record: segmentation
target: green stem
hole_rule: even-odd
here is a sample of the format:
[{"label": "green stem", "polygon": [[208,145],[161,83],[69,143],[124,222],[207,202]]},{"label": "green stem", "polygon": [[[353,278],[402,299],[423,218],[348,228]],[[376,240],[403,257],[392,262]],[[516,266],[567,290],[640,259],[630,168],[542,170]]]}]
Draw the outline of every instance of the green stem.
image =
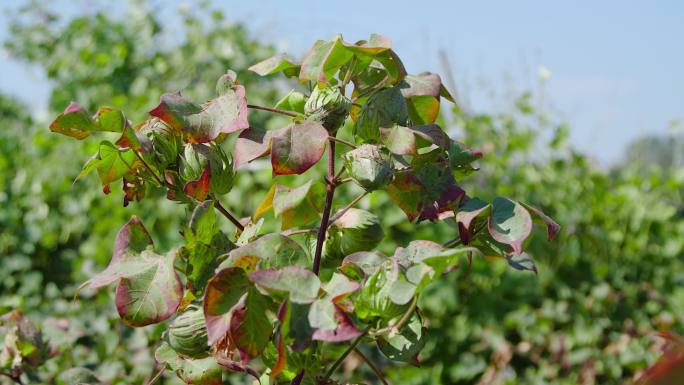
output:
[{"label": "green stem", "polygon": [[333,136],[329,136],[329,139],[338,143],[344,144],[345,145],[353,149],[356,149],[357,147],[356,145],[350,142]]},{"label": "green stem", "polygon": [[415,310],[417,305],[417,298],[413,297],[411,304],[407,310],[396,324],[371,332],[373,336],[390,332],[395,331],[399,331],[409,319]]},{"label": "green stem", "polygon": [[368,195],[368,191],[364,191],[364,193],[363,193],[358,196],[346,206],[335,214],[330,220],[331,221],[328,222],[333,223],[341,217],[351,208],[367,195]]},{"label": "green stem", "polygon": [[323,379],[324,381],[329,379],[335,371],[342,363],[346,358],[356,347],[360,342],[367,334],[370,328],[366,328],[362,333],[362,334],[352,341],[351,345],[343,353],[333,364],[326,373]]},{"label": "green stem", "polygon": [[274,108],[256,105],[248,104],[247,107],[253,109],[261,110],[280,114],[292,117],[296,117],[300,115],[293,112],[278,109]]},{"label": "green stem", "polygon": [[354,351],[371,369],[384,385],[389,385],[389,383],[385,377],[380,369],[368,358],[357,348],[355,348]]},{"label": "green stem", "polygon": [[166,368],[165,364],[164,363],[162,367],[155,375],[147,384],[148,385],[152,385],[156,383],[162,376]]},{"label": "green stem", "polygon": [[159,183],[160,187],[164,187],[166,185],[165,184],[161,178],[155,173],[151,167],[138,152],[132,149],[131,149],[137,158],[144,166],[157,182]]}]

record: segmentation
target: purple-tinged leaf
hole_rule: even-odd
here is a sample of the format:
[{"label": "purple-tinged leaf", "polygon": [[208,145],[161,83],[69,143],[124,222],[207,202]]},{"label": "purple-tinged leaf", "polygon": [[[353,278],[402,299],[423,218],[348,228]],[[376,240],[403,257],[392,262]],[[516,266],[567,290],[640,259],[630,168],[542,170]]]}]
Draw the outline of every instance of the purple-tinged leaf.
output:
[{"label": "purple-tinged leaf", "polygon": [[319,161],[323,155],[328,139],[328,132],[319,122],[309,121],[308,120],[293,123],[284,128],[279,130],[271,139],[271,161],[274,175],[281,175],[302,174]]},{"label": "purple-tinged leaf", "polygon": [[345,299],[360,288],[360,284],[354,281],[350,281],[346,276],[337,273],[333,273],[333,275],[329,282],[325,284],[323,288],[326,293],[330,298],[333,303],[338,303]]},{"label": "purple-tinged leaf", "polygon": [[234,158],[233,166],[236,171],[241,166],[268,154],[270,147],[270,142],[273,131],[269,131],[259,128],[251,127],[241,132],[235,143],[233,152]]},{"label": "purple-tinged leaf", "polygon": [[390,197],[405,213],[410,221],[416,220],[421,221],[427,219],[434,221],[438,219],[440,213],[453,209],[466,194],[456,183],[447,162],[438,149],[428,153],[415,156],[412,162],[412,169],[396,174],[395,179],[388,186],[388,193]]},{"label": "purple-tinged leaf", "polygon": [[334,305],[335,314],[335,318],[337,325],[335,329],[329,330],[319,329],[314,332],[312,339],[328,342],[342,342],[351,340],[358,337],[363,333],[355,327],[347,314],[341,309],[338,306]]},{"label": "purple-tinged leaf", "polygon": [[271,302],[268,297],[263,295],[253,288],[250,288],[245,296],[236,304],[231,312],[231,316],[229,330],[230,340],[234,343],[240,354],[242,363],[246,363],[259,356],[266,347],[270,339],[272,332],[271,324],[266,314],[270,306]]},{"label": "purple-tinged leaf", "polygon": [[[425,124],[427,125],[422,125],[410,127],[416,137],[428,143],[428,145],[433,144],[439,147],[444,149],[448,149],[451,141],[448,135],[442,129],[439,125],[435,124]],[[424,147],[419,140],[418,147]]]},{"label": "purple-tinged leaf", "polygon": [[530,235],[532,227],[532,220],[530,214],[523,206],[518,203],[503,197],[496,197],[492,203],[492,211],[488,221],[488,226],[489,232],[494,240],[510,246],[515,254],[522,254],[522,244],[525,240]]},{"label": "purple-tinged leaf", "polygon": [[406,99],[416,96],[431,96],[439,99],[442,82],[440,76],[436,74],[428,72],[424,72],[417,75],[408,75],[404,78],[403,82],[399,84],[402,94]]},{"label": "purple-tinged leaf", "polygon": [[204,313],[207,326],[208,341],[209,345],[213,345],[225,338],[228,334],[230,323],[231,311],[233,308],[252,285],[248,278],[243,270],[237,267],[222,269],[213,277],[208,281],[203,298]]},{"label": "purple-tinged leaf", "polygon": [[116,239],[112,259],[106,269],[82,285],[97,288],[104,286],[119,280],[115,300],[118,312],[126,324],[136,327],[160,322],[170,317],[177,310],[183,295],[183,290],[181,281],[174,269],[175,254],[171,253],[166,256],[158,255],[152,251],[152,241],[139,218],[134,216],[119,232]]},{"label": "purple-tinged leaf", "polygon": [[317,276],[309,270],[294,266],[289,266],[279,270],[270,269],[266,270],[259,270],[250,274],[251,279],[264,294],[269,295],[279,296],[284,298],[289,297],[290,302],[301,304],[307,304],[311,303],[318,297],[318,293],[320,289],[320,282]]},{"label": "purple-tinged leaf", "polygon": [[75,138],[81,140],[89,136],[91,132],[98,131],[98,126],[84,108],[72,101],[66,108],[62,114],[58,115],[49,127],[51,131]]},{"label": "purple-tinged leaf", "polygon": [[560,230],[560,225],[547,215],[541,210],[523,202],[519,202],[530,211],[534,219],[547,227],[548,240],[550,241],[554,239],[557,234]]},{"label": "purple-tinged leaf", "polygon": [[471,234],[473,221],[479,217],[488,215],[492,206],[479,198],[469,198],[459,209],[455,218],[461,230],[467,231],[469,236],[467,238],[469,241]]},{"label": "purple-tinged leaf", "polygon": [[279,72],[283,72],[288,77],[298,76],[300,69],[300,64],[298,64],[286,54],[278,54],[270,58],[264,60],[248,68],[248,70],[263,76],[271,75]]},{"label": "purple-tinged leaf", "polygon": [[323,83],[329,82],[337,71],[352,58],[354,54],[344,44],[340,35],[329,41],[318,40],[309,51],[306,55],[301,65],[299,76],[300,81],[311,81]]},{"label": "purple-tinged leaf", "polygon": [[116,289],[115,301],[118,312],[123,322],[132,327],[139,327],[157,323],[165,320],[175,313],[183,297],[183,288],[180,278],[174,269],[175,253],[170,253],[165,257],[145,251],[140,255],[150,264],[148,268],[134,275],[127,275],[121,278],[120,282]]},{"label": "purple-tinged leaf", "polygon": [[229,133],[239,131],[250,127],[247,118],[247,104],[245,96],[245,90],[243,86],[237,85],[222,95],[210,101],[202,107],[186,99],[179,93],[168,93],[161,96],[159,105],[150,111],[150,115],[157,117],[174,129],[183,132],[188,142],[193,143],[202,143],[214,140],[222,133]]}]

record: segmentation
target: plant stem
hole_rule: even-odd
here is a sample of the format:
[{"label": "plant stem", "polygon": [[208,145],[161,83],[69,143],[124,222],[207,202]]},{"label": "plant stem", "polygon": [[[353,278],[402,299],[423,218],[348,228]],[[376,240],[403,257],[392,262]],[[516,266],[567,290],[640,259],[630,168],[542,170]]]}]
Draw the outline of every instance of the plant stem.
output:
[{"label": "plant stem", "polygon": [[408,320],[413,313],[416,307],[417,303],[417,299],[418,298],[414,297],[411,304],[407,310],[396,324],[374,331],[370,334],[377,335],[389,332],[396,331],[400,330]]},{"label": "plant stem", "polygon": [[323,379],[326,380],[330,378],[335,371],[352,351],[353,351],[363,338],[367,335],[369,328],[366,328],[362,333],[362,334],[355,339],[348,348],[333,364],[326,373]]},{"label": "plant stem", "polygon": [[352,149],[356,149],[357,147],[356,145],[350,142],[333,136],[329,136],[329,139],[338,143],[340,143],[352,148]]},{"label": "plant stem", "polygon": [[333,223],[341,217],[351,208],[367,195],[368,195],[368,191],[364,191],[364,193],[363,193],[358,196],[353,200],[346,206],[335,214],[330,220],[331,221],[328,222]]},{"label": "plant stem", "polygon": [[389,385],[389,383],[385,377],[380,369],[368,358],[357,348],[355,348],[354,351],[356,354],[360,356],[363,361],[367,364],[384,385]]},{"label": "plant stem", "polygon": [[23,381],[21,380],[20,375],[16,376],[10,373],[2,371],[0,374],[1,375],[7,376],[9,378],[14,382],[18,384],[23,385]]},{"label": "plant stem", "polygon": [[278,109],[269,107],[248,104],[247,107],[253,109],[261,110],[280,114],[292,117],[296,117],[300,115],[293,112]]},{"label": "plant stem", "polygon": [[241,231],[244,231],[244,226],[225,208],[215,196],[212,197],[215,203],[215,207]]},{"label": "plant stem", "polygon": [[165,363],[162,367],[155,375],[147,384],[148,385],[152,385],[156,383],[162,376],[166,369]]},{"label": "plant stem", "polygon": [[[314,274],[318,275],[319,271],[323,244],[325,237],[326,231],[328,227],[332,205],[335,187],[334,183],[328,183],[326,186],[326,196],[325,205],[321,222],[318,230],[316,247],[315,252],[312,270]],[[328,180],[333,181],[335,174],[335,141],[329,139],[328,154],[328,169],[327,176]]]},{"label": "plant stem", "polygon": [[148,171],[160,185],[160,187],[165,187],[165,184],[161,178],[155,173],[151,167],[142,157],[138,152],[132,149],[131,149],[137,158],[137,159],[141,161],[141,162]]}]

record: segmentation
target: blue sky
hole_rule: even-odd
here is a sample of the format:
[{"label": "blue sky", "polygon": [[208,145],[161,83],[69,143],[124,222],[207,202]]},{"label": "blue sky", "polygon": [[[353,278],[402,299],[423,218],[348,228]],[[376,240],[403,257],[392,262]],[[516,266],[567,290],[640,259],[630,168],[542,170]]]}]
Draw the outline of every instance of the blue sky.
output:
[{"label": "blue sky", "polygon": [[[348,42],[363,38],[374,32],[389,36],[410,72],[431,71],[444,73],[437,51],[442,50],[448,55],[459,91],[473,110],[500,110],[509,106],[511,96],[528,89],[540,92],[539,68],[547,68],[551,75],[543,87],[543,105],[557,117],[570,123],[572,143],[605,165],[619,160],[624,146],[633,139],[648,133],[667,133],[671,121],[684,119],[684,1],[595,1],[547,2],[526,0],[512,1],[342,1],[254,0],[250,1],[214,1],[231,20],[245,23],[259,37],[295,54],[303,53],[315,39],[331,37],[340,32]],[[0,89],[37,105],[44,105],[49,86],[39,71],[14,62],[5,55],[0,55]],[[55,0],[56,8],[70,15],[90,7],[95,1],[75,0],[70,2]],[[170,13],[173,8],[194,3],[156,0],[151,3]],[[0,38],[6,37],[5,22],[0,18]]]}]

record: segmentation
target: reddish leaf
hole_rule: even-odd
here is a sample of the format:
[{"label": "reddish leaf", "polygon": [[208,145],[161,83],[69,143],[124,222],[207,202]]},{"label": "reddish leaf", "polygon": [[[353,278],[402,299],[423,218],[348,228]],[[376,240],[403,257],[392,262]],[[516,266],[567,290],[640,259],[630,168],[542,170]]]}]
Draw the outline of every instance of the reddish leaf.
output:
[{"label": "reddish leaf", "polygon": [[330,342],[342,342],[351,340],[358,337],[362,334],[353,324],[349,316],[336,305],[335,306],[335,316],[338,326],[333,330],[323,330],[319,329],[315,331],[312,338],[315,340]]},{"label": "reddish leaf", "polygon": [[515,254],[520,254],[522,251],[522,244],[526,238],[530,235],[532,227],[532,220],[528,211],[520,204],[506,198],[498,197],[492,201],[492,211],[488,221],[488,226],[489,232],[494,240],[511,246]]},{"label": "reddish leaf", "polygon": [[244,86],[237,85],[227,90],[224,94],[202,106],[196,104],[186,99],[179,93],[168,93],[161,96],[159,105],[150,111],[150,115],[157,117],[175,129],[184,132],[188,138],[188,142],[195,143],[202,143],[211,141],[217,138],[219,134],[235,132],[250,127],[247,118],[247,105]]},{"label": "reddish leaf", "polygon": [[547,226],[547,232],[549,241],[554,239],[557,234],[560,230],[560,226],[553,219],[548,216],[541,210],[535,207],[522,202],[519,202],[532,213],[533,217],[539,221]]},{"label": "reddish leaf", "polygon": [[233,372],[237,372],[244,373],[248,374],[253,377],[259,382],[259,376],[258,372],[254,369],[242,363],[235,361],[230,360],[226,358],[218,358],[217,363],[225,367],[229,370]]},{"label": "reddish leaf", "polygon": [[92,131],[97,131],[98,127],[90,115],[86,111],[84,108],[72,101],[66,108],[62,114],[58,115],[49,127],[51,131],[75,138],[80,140],[89,136]]},{"label": "reddish leaf", "polygon": [[273,131],[269,131],[259,128],[251,127],[241,132],[235,143],[234,152],[234,160],[233,167],[236,169],[243,165],[267,154],[270,147],[270,142]]},{"label": "reddish leaf", "polygon": [[274,175],[281,175],[302,174],[319,161],[325,150],[326,144],[328,140],[328,133],[324,127],[318,122],[304,120],[300,122],[293,123],[274,134],[271,141],[271,161]]},{"label": "reddish leaf", "polygon": [[184,193],[189,196],[201,202],[205,200],[209,192],[209,188],[211,179],[211,168],[209,163],[207,163],[204,169],[198,180],[186,183],[183,189]]},{"label": "reddish leaf", "polygon": [[203,298],[204,313],[207,326],[208,341],[209,345],[213,345],[221,340],[227,335],[230,322],[230,313],[233,308],[247,291],[251,283],[241,268],[236,267],[232,268],[227,268],[220,271],[208,281]]}]

